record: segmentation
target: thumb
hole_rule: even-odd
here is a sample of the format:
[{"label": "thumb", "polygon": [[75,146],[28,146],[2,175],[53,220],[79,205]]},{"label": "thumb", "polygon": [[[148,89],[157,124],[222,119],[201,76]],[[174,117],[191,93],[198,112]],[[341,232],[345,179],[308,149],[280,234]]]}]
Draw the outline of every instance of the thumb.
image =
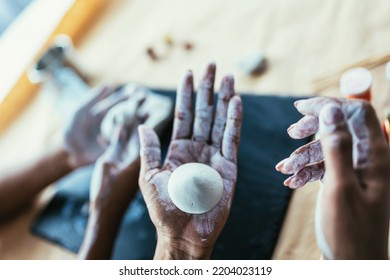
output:
[{"label": "thumb", "polygon": [[109,145],[106,149],[105,153],[104,154],[104,158],[106,161],[113,162],[120,160],[123,151],[126,147],[127,143],[128,133],[123,125],[116,125],[110,138]]},{"label": "thumb", "polygon": [[337,186],[341,187],[350,185],[351,178],[354,178],[355,174],[353,166],[353,155],[352,138],[347,125],[345,117],[340,106],[336,104],[327,104],[322,109],[319,116],[320,130],[320,136],[326,168],[325,177],[325,183],[327,179],[331,181],[333,186]]}]

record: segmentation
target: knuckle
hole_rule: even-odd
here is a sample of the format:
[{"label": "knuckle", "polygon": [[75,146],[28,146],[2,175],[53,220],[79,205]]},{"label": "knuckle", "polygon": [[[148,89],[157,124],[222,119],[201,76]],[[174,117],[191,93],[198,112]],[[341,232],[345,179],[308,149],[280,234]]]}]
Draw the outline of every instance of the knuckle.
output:
[{"label": "knuckle", "polygon": [[189,120],[191,118],[191,114],[187,111],[176,111],[175,114],[175,118],[181,120]]}]

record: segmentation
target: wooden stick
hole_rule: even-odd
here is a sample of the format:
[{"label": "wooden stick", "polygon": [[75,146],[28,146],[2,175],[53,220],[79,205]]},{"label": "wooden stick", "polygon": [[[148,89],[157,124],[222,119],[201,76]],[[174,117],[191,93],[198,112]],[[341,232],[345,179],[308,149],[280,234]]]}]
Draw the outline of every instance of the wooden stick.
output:
[{"label": "wooden stick", "polygon": [[319,92],[329,88],[337,85],[343,73],[351,68],[360,67],[371,69],[383,64],[387,63],[390,59],[390,51],[383,52],[384,53],[369,57],[345,66],[333,72],[315,80],[314,80],[313,84],[315,92]]}]

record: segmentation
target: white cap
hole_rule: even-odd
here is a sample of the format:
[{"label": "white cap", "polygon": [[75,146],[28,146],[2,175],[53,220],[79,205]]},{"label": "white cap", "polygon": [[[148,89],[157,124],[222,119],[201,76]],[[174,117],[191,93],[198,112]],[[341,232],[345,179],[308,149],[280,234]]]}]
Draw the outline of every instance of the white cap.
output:
[{"label": "white cap", "polygon": [[390,60],[386,65],[386,76],[389,81],[390,81]]},{"label": "white cap", "polygon": [[352,68],[343,74],[340,80],[340,89],[343,95],[349,96],[350,95],[359,95],[364,93],[368,91],[371,87],[373,79],[371,73],[367,69],[363,68]]}]

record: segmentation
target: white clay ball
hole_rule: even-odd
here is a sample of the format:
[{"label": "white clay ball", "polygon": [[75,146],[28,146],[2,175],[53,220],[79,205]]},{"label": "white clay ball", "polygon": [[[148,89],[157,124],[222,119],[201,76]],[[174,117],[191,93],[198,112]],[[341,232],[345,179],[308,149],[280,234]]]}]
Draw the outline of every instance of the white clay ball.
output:
[{"label": "white clay ball", "polygon": [[179,167],[172,173],[168,182],[168,192],[172,201],[178,208],[184,212],[192,214],[201,214],[209,211],[216,206],[222,197],[224,188],[222,179],[219,173],[214,169],[205,164],[197,163],[187,163]]}]

